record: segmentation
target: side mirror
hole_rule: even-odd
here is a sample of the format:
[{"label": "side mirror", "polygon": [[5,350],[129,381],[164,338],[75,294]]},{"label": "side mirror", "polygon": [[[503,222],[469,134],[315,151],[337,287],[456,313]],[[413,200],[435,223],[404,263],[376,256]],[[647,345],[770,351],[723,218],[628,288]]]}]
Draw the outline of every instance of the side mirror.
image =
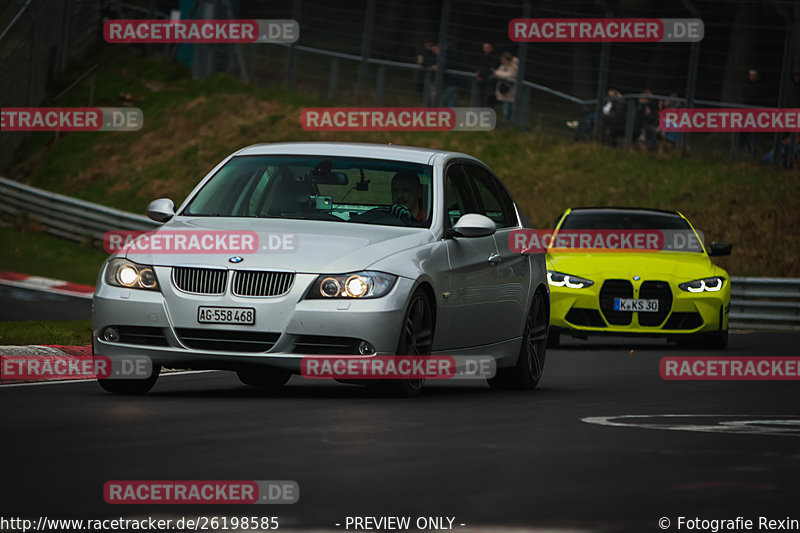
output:
[{"label": "side mirror", "polygon": [[456,236],[470,238],[483,237],[493,235],[496,231],[496,225],[491,219],[483,215],[474,213],[470,213],[462,216],[454,226],[450,232],[450,236]]},{"label": "side mirror", "polygon": [[732,244],[724,242],[718,242],[714,241],[716,242],[711,242],[710,247],[708,254],[710,256],[719,256],[730,255],[732,250]]},{"label": "side mirror", "polygon": [[164,198],[154,200],[147,205],[146,213],[149,218],[157,222],[165,222],[171,219],[175,215],[174,208],[174,203],[171,199]]}]

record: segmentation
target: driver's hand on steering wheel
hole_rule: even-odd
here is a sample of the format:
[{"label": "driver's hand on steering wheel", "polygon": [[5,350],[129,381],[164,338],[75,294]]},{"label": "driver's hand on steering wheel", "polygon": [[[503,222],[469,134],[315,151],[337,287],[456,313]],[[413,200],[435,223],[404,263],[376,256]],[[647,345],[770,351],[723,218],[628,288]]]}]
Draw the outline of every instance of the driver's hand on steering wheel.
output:
[{"label": "driver's hand on steering wheel", "polygon": [[400,219],[404,221],[410,221],[414,219],[411,213],[405,205],[395,204],[390,209],[391,214]]}]

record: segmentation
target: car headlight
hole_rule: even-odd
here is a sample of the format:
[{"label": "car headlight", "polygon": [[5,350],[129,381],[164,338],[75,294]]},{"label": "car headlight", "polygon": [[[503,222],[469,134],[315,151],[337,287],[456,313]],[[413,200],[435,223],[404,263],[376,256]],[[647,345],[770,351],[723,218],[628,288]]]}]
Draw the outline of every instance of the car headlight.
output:
[{"label": "car headlight", "polygon": [[563,286],[576,289],[585,288],[595,284],[591,280],[576,276],[555,271],[547,270],[547,277],[549,285],[559,287]]},{"label": "car headlight", "polygon": [[720,291],[724,284],[725,278],[719,277],[710,277],[708,278],[704,278],[682,283],[677,286],[681,289],[688,292],[697,293],[706,291],[711,292]]},{"label": "car headlight", "polygon": [[363,271],[354,273],[338,275],[320,275],[312,285],[307,295],[307,299],[332,299],[337,298],[342,299],[375,298],[382,297],[390,291],[397,280],[397,276],[380,272]]},{"label": "car headlight", "polygon": [[110,261],[105,272],[105,280],[109,285],[126,288],[160,291],[154,270],[151,266],[141,265],[125,259],[118,258]]}]

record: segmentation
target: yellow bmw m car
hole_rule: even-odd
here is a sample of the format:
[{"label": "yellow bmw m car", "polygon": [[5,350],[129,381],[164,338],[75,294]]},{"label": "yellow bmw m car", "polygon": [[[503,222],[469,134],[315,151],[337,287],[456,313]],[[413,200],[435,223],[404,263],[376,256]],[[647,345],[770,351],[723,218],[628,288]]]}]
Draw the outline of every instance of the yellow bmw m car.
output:
[{"label": "yellow bmw m car", "polygon": [[637,335],[666,337],[672,340],[686,341],[713,349],[723,349],[727,346],[730,299],[730,279],[726,271],[712,263],[708,256],[730,255],[731,247],[729,243],[713,242],[706,248],[700,235],[683,215],[677,212],[638,208],[594,207],[567,209],[558,220],[547,248],[546,258],[551,307],[549,346],[557,346],[562,333],[583,339],[593,335]]}]

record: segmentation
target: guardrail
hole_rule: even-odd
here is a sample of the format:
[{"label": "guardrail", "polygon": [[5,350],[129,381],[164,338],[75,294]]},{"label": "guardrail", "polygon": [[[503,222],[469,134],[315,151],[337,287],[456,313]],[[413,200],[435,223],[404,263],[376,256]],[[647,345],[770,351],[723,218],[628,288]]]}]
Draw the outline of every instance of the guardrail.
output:
[{"label": "guardrail", "polygon": [[[83,241],[89,238],[102,241],[104,233],[111,230],[152,230],[160,225],[143,216],[35,188],[4,178],[0,178],[0,213],[33,220],[45,227],[48,233],[74,240]],[[731,277],[732,293],[729,321],[730,329],[800,330],[800,278]]]},{"label": "guardrail", "polygon": [[731,277],[731,306],[729,318],[729,329],[739,329],[800,330],[800,279],[795,278],[741,277]]},{"label": "guardrail", "polygon": [[105,233],[111,230],[124,230],[143,231],[155,229],[159,224],[144,216],[139,215],[31,187],[5,178],[0,178],[0,214],[26,218],[42,225],[48,233],[73,240],[82,241],[90,238],[102,241]]}]

